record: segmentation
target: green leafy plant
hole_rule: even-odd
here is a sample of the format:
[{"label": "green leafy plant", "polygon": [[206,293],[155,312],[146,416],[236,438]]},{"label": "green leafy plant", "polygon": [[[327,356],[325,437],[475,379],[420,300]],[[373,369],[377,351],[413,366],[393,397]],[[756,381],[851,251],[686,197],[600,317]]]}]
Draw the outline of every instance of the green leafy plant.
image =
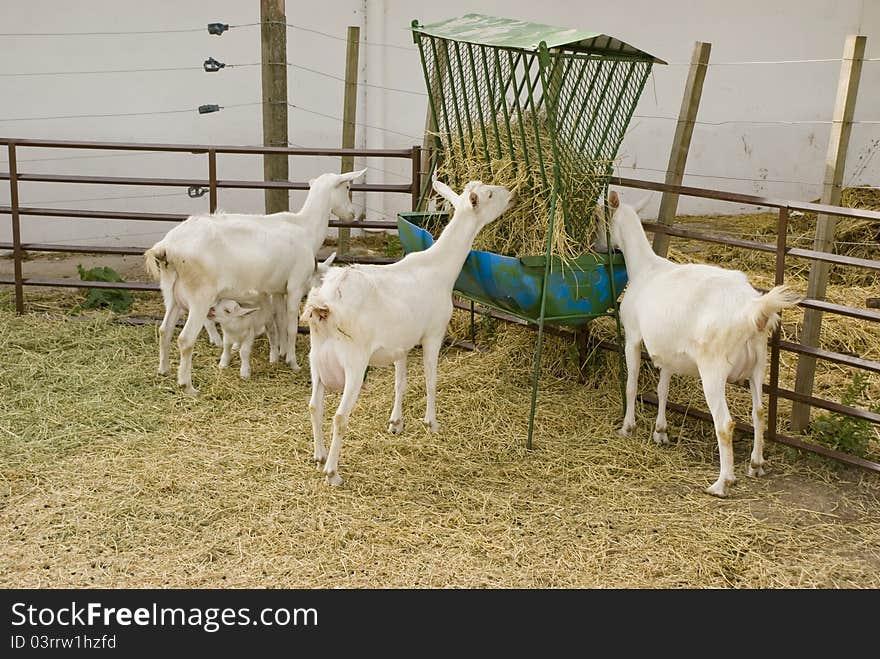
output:
[{"label": "green leafy plant", "polygon": [[[814,439],[832,448],[854,455],[864,457],[867,453],[874,431],[872,425],[869,421],[837,413],[830,413],[817,416],[811,424]],[[868,378],[864,373],[856,373],[853,378],[842,398],[842,404],[859,407],[867,394]],[[880,412],[880,406],[874,406],[871,411]]]},{"label": "green leafy plant", "polygon": [[396,236],[390,234],[386,234],[383,248],[383,252],[386,257],[399,258],[404,255],[403,247],[399,240]]},{"label": "green leafy plant", "polygon": [[[129,291],[121,289],[110,289],[88,288],[85,301],[81,304],[81,308],[109,308],[117,313],[123,313],[129,310],[133,301],[133,297]],[[118,282],[123,282],[122,277],[113,269],[107,266],[96,267],[86,270],[78,263],[77,268],[81,281]]]}]

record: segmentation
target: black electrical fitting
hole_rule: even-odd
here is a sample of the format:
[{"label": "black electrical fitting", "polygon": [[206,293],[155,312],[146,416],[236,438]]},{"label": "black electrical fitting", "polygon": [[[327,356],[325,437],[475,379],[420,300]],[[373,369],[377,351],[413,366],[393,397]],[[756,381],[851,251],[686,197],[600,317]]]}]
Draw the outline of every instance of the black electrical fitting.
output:
[{"label": "black electrical fitting", "polygon": [[190,198],[198,198],[204,196],[208,192],[208,188],[201,186],[194,185],[187,188],[187,193]]},{"label": "black electrical fitting", "polygon": [[203,114],[217,112],[222,108],[218,104],[206,104],[199,106],[198,110],[199,114]]},{"label": "black electrical fitting", "polygon": [[209,34],[216,35],[220,35],[229,29],[229,25],[221,23],[208,23],[207,27]]},{"label": "black electrical fitting", "polygon": [[207,72],[216,72],[225,67],[225,63],[219,62],[214,57],[210,57],[204,61],[204,70]]}]

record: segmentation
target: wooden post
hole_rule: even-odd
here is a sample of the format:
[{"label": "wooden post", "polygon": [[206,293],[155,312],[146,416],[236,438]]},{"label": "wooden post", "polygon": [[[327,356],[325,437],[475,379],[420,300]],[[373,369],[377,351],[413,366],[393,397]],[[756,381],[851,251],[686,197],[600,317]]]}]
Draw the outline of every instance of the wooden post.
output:
[{"label": "wooden post", "polygon": [[[356,118],[359,44],[360,26],[348,26],[347,35],[344,98],[343,114],[342,148],[355,148],[355,124]],[[338,228],[338,254],[345,255],[349,250],[350,227]],[[354,171],[354,156],[343,156],[341,160],[341,173]]]},{"label": "wooden post", "polygon": [[[827,205],[839,205],[846,158],[866,42],[866,36],[850,35],[845,43],[825,168],[824,185],[820,203]],[[832,252],[837,219],[833,216],[818,215],[813,250]],[[816,361],[814,357],[799,354],[795,387],[795,392],[807,395],[812,395]],[[829,266],[828,262],[812,261],[807,292],[807,298],[824,300]],[[804,315],[804,323],[800,342],[802,346],[817,347],[821,328],[822,311],[807,309]],[[803,403],[792,403],[791,430],[800,433],[810,424],[810,405]]]},{"label": "wooden post", "polygon": [[[263,146],[288,146],[287,63],[285,0],[260,0],[261,27]],[[264,154],[264,177],[266,181],[289,181],[288,155],[284,154]],[[289,210],[289,191],[285,189],[267,189],[265,193],[265,208],[267,214]]]},{"label": "wooden post", "polygon": [[[665,179],[665,183],[673,185],[681,185],[685,171],[689,148],[699,107],[703,85],[711,52],[711,43],[696,42],[694,48],[670,155]],[[657,222],[666,225],[673,224],[677,209],[679,194],[664,192],[661,199]],[[663,233],[655,233],[653,240],[653,249],[658,255],[666,257],[670,240],[668,235]]]}]

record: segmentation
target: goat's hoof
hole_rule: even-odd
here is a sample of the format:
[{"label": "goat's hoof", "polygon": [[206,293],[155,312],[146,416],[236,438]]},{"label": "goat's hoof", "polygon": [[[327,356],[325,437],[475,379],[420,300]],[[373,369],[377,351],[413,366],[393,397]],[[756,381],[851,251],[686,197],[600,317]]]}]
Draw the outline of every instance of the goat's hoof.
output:
[{"label": "goat's hoof", "polygon": [[750,462],[750,464],[747,473],[748,477],[759,477],[764,476],[766,472],[763,467],[765,463],[760,463]]},{"label": "goat's hoof", "polygon": [[440,424],[435,420],[428,420],[427,418],[422,420],[422,422],[429,431],[435,434],[440,432]]},{"label": "goat's hoof", "polygon": [[316,454],[313,459],[319,471],[323,471],[323,468],[326,461],[326,455],[321,456]]},{"label": "goat's hoof", "polygon": [[726,498],[727,496],[726,484],[722,481],[718,481],[704,490],[706,493],[719,498]]},{"label": "goat's hoof", "polygon": [[245,372],[240,372],[240,378],[245,380],[249,379],[251,375],[251,374],[250,370]]},{"label": "goat's hoof", "polygon": [[160,376],[164,376],[168,374],[170,369],[166,366],[167,367],[159,367],[157,374]]},{"label": "goat's hoof", "polygon": [[337,472],[326,473],[326,480],[327,484],[333,487],[337,487],[342,485],[343,479],[339,476]]},{"label": "goat's hoof", "polygon": [[653,440],[656,444],[661,445],[668,445],[670,442],[668,438],[667,432],[663,431],[664,432],[654,431],[653,436]]},{"label": "goat's hoof", "polygon": [[705,490],[708,494],[721,498],[726,498],[728,494],[727,490],[728,486],[736,484],[737,480],[735,476],[728,479],[719,478],[719,479]]},{"label": "goat's hoof", "polygon": [[229,362],[222,362],[222,361],[218,363],[218,368],[221,369],[225,369],[229,366]]},{"label": "goat's hoof", "polygon": [[191,385],[181,385],[183,388],[185,394],[189,396],[195,397],[199,394],[199,390]]},{"label": "goat's hoof", "polygon": [[269,363],[272,364],[274,364],[278,362],[279,360],[277,355],[273,356],[274,355],[270,355],[269,359]]},{"label": "goat's hoof", "polygon": [[388,427],[388,432],[395,434],[400,434],[403,430],[403,418],[399,419],[390,421]]},{"label": "goat's hoof", "polygon": [[622,437],[630,437],[633,429],[635,425],[623,425],[618,431],[618,435]]},{"label": "goat's hoof", "polygon": [[301,368],[296,362],[288,362],[288,364],[290,368],[293,372],[298,372],[302,369]]}]

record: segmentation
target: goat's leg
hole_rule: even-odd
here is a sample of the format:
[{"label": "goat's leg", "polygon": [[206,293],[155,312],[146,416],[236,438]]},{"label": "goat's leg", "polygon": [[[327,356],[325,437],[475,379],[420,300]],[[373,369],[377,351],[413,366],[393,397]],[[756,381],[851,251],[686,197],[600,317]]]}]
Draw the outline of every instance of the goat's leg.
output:
[{"label": "goat's leg", "polygon": [[669,368],[661,368],[659,381],[657,386],[658,410],[653,437],[654,442],[658,444],[669,444],[667,432],[666,407],[671,377],[672,374]]},{"label": "goat's leg", "polygon": [[641,336],[633,332],[627,331],[625,341],[625,353],[627,374],[626,389],[626,409],[623,424],[619,432],[620,436],[628,437],[635,426],[635,403],[637,391],[641,356]]},{"label": "goat's leg", "polygon": [[218,347],[222,345],[222,340],[218,332],[216,324],[212,319],[205,319],[203,326],[207,333],[211,344]]},{"label": "goat's leg", "polygon": [[314,460],[320,469],[325,462],[327,457],[327,452],[324,444],[323,437],[324,385],[320,378],[316,363],[314,345],[310,355],[310,364],[312,388],[312,394],[309,404],[309,408],[312,425],[314,450]]},{"label": "goat's leg", "polygon": [[430,337],[422,341],[423,355],[423,367],[425,379],[427,399],[425,416],[423,422],[433,434],[439,432],[440,426],[436,419],[436,388],[439,354],[443,339],[442,335],[438,337]]},{"label": "goat's leg", "polygon": [[733,436],[734,424],[728,409],[725,393],[727,374],[720,365],[699,368],[705,397],[713,418],[718,443],[720,460],[720,471],[718,480],[706,489],[706,493],[723,498],[727,496],[727,486],[736,482],[733,464]]},{"label": "goat's leg", "polygon": [[163,375],[168,373],[170,367],[169,360],[169,356],[170,346],[174,330],[183,309],[172,300],[169,305],[166,301],[166,311],[162,322],[159,328],[159,361],[158,374]]},{"label": "goat's leg", "polygon": [[762,342],[759,349],[758,356],[749,381],[752,398],[752,418],[754,430],[754,442],[747,474],[751,477],[761,476],[765,474],[764,467],[765,461],[763,455],[764,434],[766,423],[766,414],[762,402],[762,392],[766,357],[764,353],[765,347]]},{"label": "goat's leg", "polygon": [[228,334],[224,331],[222,339],[222,352],[218,366],[222,369],[228,367],[231,360],[232,342]]},{"label": "goat's leg", "polygon": [[187,320],[178,338],[178,344],[180,351],[180,363],[178,369],[178,385],[184,387],[185,392],[190,395],[195,395],[199,391],[192,386],[192,357],[194,346],[210,307],[210,302],[195,301],[190,303]]},{"label": "goat's leg", "polygon": [[299,307],[302,296],[301,290],[289,290],[286,300],[286,310],[287,316],[286,320],[287,336],[287,340],[286,362],[294,372],[299,371],[301,367],[297,364],[295,351],[298,326]]},{"label": "goat's leg", "polygon": [[354,366],[345,366],[345,382],[343,392],[339,406],[333,420],[332,429],[333,435],[327,459],[323,471],[329,484],[335,486],[341,485],[343,480],[338,474],[338,461],[342,440],[346,430],[350,415],[362,387],[366,365],[361,363]]},{"label": "goat's leg", "polygon": [[278,345],[278,356],[283,359],[287,356],[288,344],[286,306],[286,300],[284,296],[280,294],[272,294],[273,321],[275,325]]},{"label": "goat's leg", "polygon": [[253,330],[249,330],[247,334],[240,344],[239,355],[241,363],[240,368],[240,377],[243,379],[248,379],[251,374],[250,356],[252,351],[253,345],[255,338]]},{"label": "goat's leg", "polygon": [[278,362],[279,352],[279,340],[278,327],[275,316],[274,305],[269,319],[265,326],[265,331],[269,345],[269,363],[272,364]]},{"label": "goat's leg", "polygon": [[394,362],[395,370],[395,397],[394,404],[389,423],[388,432],[397,434],[403,431],[402,407],[403,398],[407,383],[407,360],[405,355],[403,358]]}]

